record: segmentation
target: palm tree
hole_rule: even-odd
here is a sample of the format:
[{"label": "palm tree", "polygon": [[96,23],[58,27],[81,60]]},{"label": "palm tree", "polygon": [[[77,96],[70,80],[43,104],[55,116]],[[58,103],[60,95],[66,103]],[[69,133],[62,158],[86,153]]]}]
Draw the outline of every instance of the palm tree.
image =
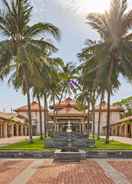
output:
[{"label": "palm tree", "polygon": [[40,138],[42,141],[43,137],[43,132],[42,119],[42,111],[41,102],[40,98],[41,100],[40,93],[40,89],[34,86],[33,87],[32,89],[33,93],[33,97],[36,97],[39,105],[39,115],[40,129]]},{"label": "palm tree", "polygon": [[68,96],[73,94],[76,93],[76,88],[78,87],[77,83],[78,77],[78,71],[75,66],[71,63],[66,63],[68,64],[64,64],[61,66],[61,70],[59,75],[60,75],[61,80],[61,84],[62,88],[60,98],[59,97],[60,101],[59,99],[60,103],[64,95],[66,96],[68,95]]},{"label": "palm tree", "polygon": [[[19,68],[21,68],[21,74],[23,77],[23,81],[25,85],[25,89],[27,96],[28,107],[29,127],[29,132],[30,142],[32,142],[32,122],[31,117],[30,96],[30,84],[28,75],[27,70],[27,65],[29,64],[31,68],[33,60],[31,58],[32,56],[37,58],[46,53],[42,51],[50,52],[50,50],[55,51],[56,51],[56,48],[49,42],[41,36],[41,39],[36,39],[36,37],[40,35],[42,33],[50,33],[53,37],[58,39],[60,34],[59,35],[59,31],[57,27],[49,23],[39,23],[32,25],[30,23],[32,8],[29,2],[29,0],[13,0],[11,4],[7,2],[9,1],[3,0],[3,4],[4,8],[0,10],[0,32],[5,34],[4,35],[5,40],[1,42],[0,43],[0,49],[2,50],[0,59],[0,63],[5,66],[5,68],[14,62],[16,66],[16,71],[18,75]],[[34,71],[29,70],[32,74]],[[5,60],[5,53],[6,55],[6,63]]]},{"label": "palm tree", "polygon": [[[79,102],[79,107],[81,104],[81,110],[85,109],[84,110],[88,109],[87,110],[87,134],[89,138],[90,135],[90,102],[91,104],[90,97],[90,92],[88,88],[87,89],[85,85],[85,89],[83,85],[82,87],[81,84],[82,86],[81,81],[80,79],[79,83],[79,87],[78,92],[79,90],[77,97],[77,102]],[[83,78],[80,77],[81,80]],[[86,111],[85,112],[86,114]]]},{"label": "palm tree", "polygon": [[113,71],[113,69],[117,76],[121,73],[127,74],[132,68],[130,57],[131,49],[131,39],[132,35],[130,29],[132,26],[132,10],[128,11],[127,10],[127,0],[111,0],[111,5],[110,10],[102,14],[95,13],[89,14],[87,18],[88,22],[88,23],[93,29],[97,31],[100,36],[100,41],[97,45],[98,49],[96,51],[97,56],[101,63],[101,58],[103,58],[104,64],[108,65],[110,66],[106,66],[107,72],[107,82],[108,104],[107,125],[107,130],[106,143],[109,143],[109,139],[110,115],[110,101],[112,86]]},{"label": "palm tree", "polygon": [[101,119],[102,105],[104,98],[104,92],[101,88],[100,101],[99,108],[99,112],[98,125],[98,129],[97,138],[99,141],[100,137],[100,127]]},{"label": "palm tree", "polygon": [[[82,69],[81,74],[81,84],[83,85],[83,89],[87,90],[86,96],[88,103],[88,107],[90,102],[92,109],[92,116],[93,126],[92,131],[93,129],[92,135],[93,133],[93,138],[95,138],[95,107],[96,101],[98,97],[98,75],[97,77],[98,71],[98,63],[95,56],[95,42],[93,42],[89,40],[87,43],[88,44],[87,47],[84,48],[78,56],[82,62],[82,63],[80,67]],[[89,112],[88,110],[88,114],[89,116]]]},{"label": "palm tree", "polygon": [[48,105],[47,100],[48,96],[47,98],[47,93],[45,90],[43,95],[44,103],[44,134],[46,138],[48,136],[48,132],[47,129],[48,127],[47,128],[48,123]]}]

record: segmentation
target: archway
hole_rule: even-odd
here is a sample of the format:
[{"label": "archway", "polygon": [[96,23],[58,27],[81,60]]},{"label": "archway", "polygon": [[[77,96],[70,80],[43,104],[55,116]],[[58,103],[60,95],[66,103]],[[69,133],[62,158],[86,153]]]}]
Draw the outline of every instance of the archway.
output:
[{"label": "archway", "polygon": [[17,128],[15,124],[14,127],[14,136],[17,136]]}]

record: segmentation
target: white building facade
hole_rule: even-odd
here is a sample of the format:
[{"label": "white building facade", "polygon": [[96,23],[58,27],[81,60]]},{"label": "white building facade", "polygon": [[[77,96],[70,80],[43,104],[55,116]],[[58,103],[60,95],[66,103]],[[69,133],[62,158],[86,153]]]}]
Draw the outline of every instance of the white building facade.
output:
[{"label": "white building facade", "polygon": [[[111,105],[110,110],[110,124],[113,124],[117,122],[121,119],[121,115],[124,111],[122,107],[121,109],[121,107],[116,105],[115,107],[115,105]],[[100,127],[101,134],[104,135],[104,132],[103,127],[107,125],[107,105],[104,101],[102,104],[101,110],[101,114]],[[95,131],[96,133],[98,132],[98,128],[99,112],[99,106],[100,105],[96,106],[95,119]]]}]

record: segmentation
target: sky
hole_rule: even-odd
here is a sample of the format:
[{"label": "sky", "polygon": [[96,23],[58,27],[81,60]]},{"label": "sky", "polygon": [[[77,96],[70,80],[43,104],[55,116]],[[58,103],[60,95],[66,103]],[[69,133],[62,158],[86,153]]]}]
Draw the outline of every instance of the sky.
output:
[{"label": "sky", "polygon": [[[99,38],[95,31],[91,30],[91,28],[86,24],[86,20],[85,18],[88,13],[97,11],[98,12],[102,12],[108,9],[109,7],[110,0],[30,0],[34,8],[32,15],[31,24],[38,22],[49,22],[55,24],[60,29],[61,33],[61,40],[58,42],[54,42],[59,50],[56,54],[57,57],[61,57],[66,62],[72,62],[76,64],[79,62],[77,55],[81,50],[84,46],[85,40],[90,39],[94,40]],[[7,81],[3,82],[0,82],[0,111],[9,111],[18,107],[26,104],[26,99],[19,90],[17,93],[13,87],[8,85]],[[112,102],[128,96],[132,96],[132,84],[130,84],[124,79],[120,76],[121,88],[116,92],[112,98]],[[129,9],[132,7],[132,0],[128,0]],[[1,6],[1,0],[0,1],[0,8]]]}]

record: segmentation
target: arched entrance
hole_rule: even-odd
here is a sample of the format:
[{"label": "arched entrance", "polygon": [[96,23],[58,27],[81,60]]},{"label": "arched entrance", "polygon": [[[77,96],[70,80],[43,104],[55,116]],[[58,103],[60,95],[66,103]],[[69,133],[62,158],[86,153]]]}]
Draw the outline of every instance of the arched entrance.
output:
[{"label": "arched entrance", "polygon": [[125,125],[122,125],[121,132],[121,136],[125,136]]},{"label": "arched entrance", "polygon": [[130,137],[131,139],[132,135],[131,128],[131,124],[128,124],[127,128],[128,132],[128,137]]},{"label": "arched entrance", "polygon": [[117,136],[120,136],[120,126],[117,126]]},{"label": "arched entrance", "polygon": [[15,124],[14,127],[14,136],[17,136],[17,128]]}]

